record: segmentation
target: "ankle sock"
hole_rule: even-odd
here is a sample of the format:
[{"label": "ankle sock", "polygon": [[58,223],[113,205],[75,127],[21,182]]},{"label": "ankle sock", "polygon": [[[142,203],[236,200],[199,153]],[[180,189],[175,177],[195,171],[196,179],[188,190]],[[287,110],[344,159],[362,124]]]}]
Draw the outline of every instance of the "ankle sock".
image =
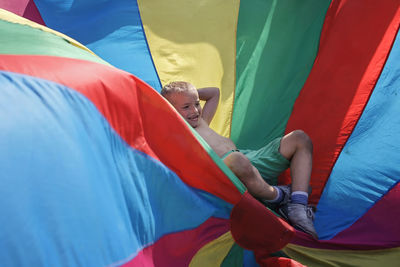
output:
[{"label": "ankle sock", "polygon": [[308,204],[308,194],[307,192],[299,191],[295,191],[291,193],[291,203],[301,204],[306,205]]},{"label": "ankle sock", "polygon": [[282,201],[284,197],[284,193],[283,192],[279,187],[273,186],[275,189],[277,193],[277,195],[274,199],[270,200],[266,200],[267,202],[272,203],[278,203]]}]

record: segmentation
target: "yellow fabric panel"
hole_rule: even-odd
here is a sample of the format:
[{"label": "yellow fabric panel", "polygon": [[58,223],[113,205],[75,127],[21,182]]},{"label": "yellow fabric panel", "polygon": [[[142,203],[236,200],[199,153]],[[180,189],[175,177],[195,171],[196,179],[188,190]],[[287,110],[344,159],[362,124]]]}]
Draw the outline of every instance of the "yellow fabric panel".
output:
[{"label": "yellow fabric panel", "polygon": [[34,22],[19,16],[11,12],[7,11],[3,9],[0,9],[0,19],[13,23],[15,23],[29,26],[33,28],[39,29],[46,32],[51,33],[60,37],[66,40],[71,44],[79,48],[87,51],[96,56],[93,52],[86,47],[75,40],[59,32],[53,30],[49,28]]},{"label": "yellow fabric panel", "polygon": [[218,86],[221,90],[221,101],[215,117],[210,126],[219,133],[227,137],[230,133],[231,121],[234,97],[236,49],[236,30],[240,0],[176,0],[172,1],[158,0],[137,0],[144,28],[152,56],[162,85],[179,80],[188,81],[197,87]]},{"label": "yellow fabric panel", "polygon": [[290,244],[282,250],[293,259],[301,263],[311,267],[315,266],[338,267],[374,267],[378,266],[383,267],[396,267],[400,266],[400,248],[385,249],[379,250],[339,250],[317,249]]},{"label": "yellow fabric panel", "polygon": [[200,249],[194,256],[189,266],[192,267],[215,266],[220,266],[234,244],[234,241],[230,231],[209,243]]}]

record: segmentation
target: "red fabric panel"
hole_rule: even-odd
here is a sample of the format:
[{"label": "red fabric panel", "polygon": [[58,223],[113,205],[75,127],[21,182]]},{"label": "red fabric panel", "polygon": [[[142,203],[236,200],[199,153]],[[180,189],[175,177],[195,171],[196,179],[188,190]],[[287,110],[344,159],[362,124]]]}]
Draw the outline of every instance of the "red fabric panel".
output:
[{"label": "red fabric panel", "polygon": [[[206,244],[214,240],[223,234],[229,231],[229,224],[228,220],[215,218],[211,218],[195,229],[170,234],[164,236],[154,244],[141,250],[136,257],[122,266],[168,266],[189,266],[190,262],[195,254]],[[182,244],[190,244],[190,246],[185,246]]]},{"label": "red fabric panel", "polygon": [[300,264],[300,263],[288,258],[280,257],[272,257],[267,259],[260,264],[261,266],[276,267],[304,267],[305,265]]},{"label": "red fabric panel", "polygon": [[[385,63],[398,29],[400,17],[399,0],[333,0],[327,13],[321,37],[319,51],[313,68],[294,106],[292,114],[287,125],[286,133],[298,129],[302,129],[309,134],[314,144],[314,163],[311,181],[313,192],[309,202],[317,203],[334,164],[344,145],[363,111],[366,104]],[[280,183],[289,183],[289,174],[287,171],[280,179]]]},{"label": "red fabric panel", "polygon": [[2,8],[13,13],[26,18],[42,25],[46,25],[45,24],[38,10],[36,5],[33,0],[0,0],[0,8]]},{"label": "red fabric panel", "polygon": [[260,264],[266,260],[271,253],[281,250],[285,245],[289,243],[294,235],[294,228],[277,216],[255,199],[246,191],[242,196],[241,200],[233,207],[231,214],[231,232],[234,239],[240,246],[246,249],[254,251],[258,263]]},{"label": "red fabric panel", "polygon": [[233,184],[220,169],[198,141],[180,116],[160,94],[139,79],[128,73],[112,67],[92,62],[68,58],[45,56],[32,56],[0,55],[0,69],[34,76],[57,82],[76,90],[89,98],[108,121],[115,131],[131,146],[159,160],[178,175],[186,184],[209,192],[233,204],[239,201],[241,194]]}]

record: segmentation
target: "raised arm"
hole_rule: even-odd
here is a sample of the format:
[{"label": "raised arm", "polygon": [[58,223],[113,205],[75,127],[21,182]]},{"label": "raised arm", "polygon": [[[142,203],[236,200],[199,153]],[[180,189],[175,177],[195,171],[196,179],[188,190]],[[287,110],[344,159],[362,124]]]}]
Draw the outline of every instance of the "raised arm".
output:
[{"label": "raised arm", "polygon": [[203,108],[202,117],[207,124],[210,124],[216,112],[219,102],[220,92],[219,88],[215,87],[207,87],[203,88],[198,88],[199,99],[202,100],[206,101],[204,106]]}]

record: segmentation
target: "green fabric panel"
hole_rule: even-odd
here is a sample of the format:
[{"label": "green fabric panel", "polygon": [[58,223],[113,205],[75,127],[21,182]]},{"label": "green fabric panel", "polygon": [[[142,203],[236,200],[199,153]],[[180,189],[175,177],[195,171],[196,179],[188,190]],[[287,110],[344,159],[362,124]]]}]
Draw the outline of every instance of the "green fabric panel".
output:
[{"label": "green fabric panel", "polygon": [[238,245],[235,243],[223,261],[221,265],[221,267],[244,266],[243,265],[243,248],[242,248]]},{"label": "green fabric panel", "polygon": [[42,55],[66,57],[91,61],[108,65],[110,65],[100,58],[86,51],[71,44],[63,38],[48,32],[25,25],[0,20],[0,38],[1,42],[0,49],[0,54],[29,55]]},{"label": "green fabric panel", "polygon": [[276,137],[283,135],[295,101],[310,72],[318,50],[319,40],[326,12],[330,4],[331,0],[269,0],[242,0],[240,5],[237,36],[237,66],[236,73],[237,77],[231,133],[231,137],[238,147],[252,149],[261,147]]}]

